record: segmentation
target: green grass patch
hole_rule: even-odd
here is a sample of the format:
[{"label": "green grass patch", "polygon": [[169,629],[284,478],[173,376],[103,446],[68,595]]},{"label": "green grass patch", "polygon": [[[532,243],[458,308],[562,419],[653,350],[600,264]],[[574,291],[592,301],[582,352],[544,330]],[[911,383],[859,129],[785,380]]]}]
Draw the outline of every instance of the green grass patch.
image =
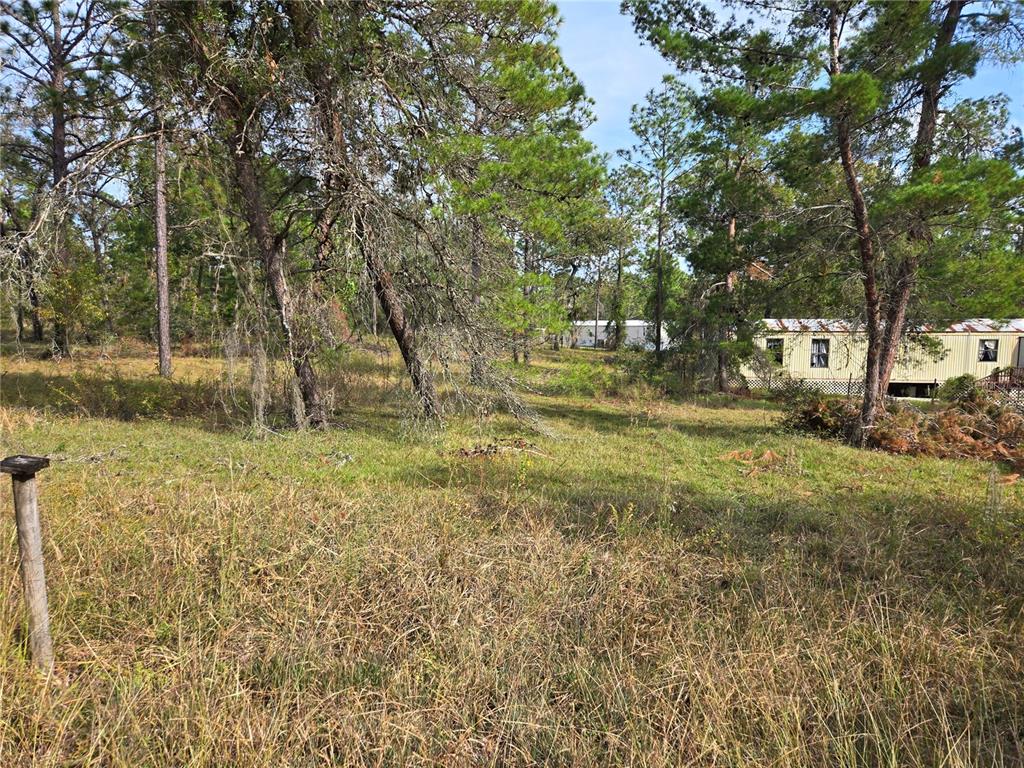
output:
[{"label": "green grass patch", "polygon": [[[216,417],[224,372],[217,360],[179,359],[180,384],[149,376],[153,361],[6,362],[0,389],[2,451],[49,454],[56,460],[39,480],[57,666],[55,680],[40,680],[26,660],[13,525],[0,540],[7,600],[0,604],[0,765],[383,765],[1011,765],[1024,760],[1024,493],[987,463],[889,456],[786,432],[774,407],[742,401],[671,402],[603,383],[616,375],[600,356],[569,353],[515,369],[537,386],[528,399],[544,430],[502,414],[452,417],[446,431],[426,430],[403,415],[407,402],[388,362],[330,374],[350,388],[334,404],[343,427],[320,432],[252,433],[243,422]],[[88,377],[72,407],[58,394]]]}]

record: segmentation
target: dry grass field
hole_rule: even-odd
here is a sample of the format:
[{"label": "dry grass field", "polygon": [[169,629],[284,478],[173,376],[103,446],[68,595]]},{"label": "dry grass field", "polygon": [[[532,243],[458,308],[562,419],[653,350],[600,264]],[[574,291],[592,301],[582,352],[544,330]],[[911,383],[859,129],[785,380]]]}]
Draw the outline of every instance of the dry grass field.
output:
[{"label": "dry grass field", "polygon": [[669,402],[616,383],[615,373],[598,356],[568,353],[537,361],[525,376],[538,423],[524,423],[498,411],[451,416],[444,431],[403,416],[409,400],[395,359],[354,353],[332,381],[338,427],[324,432],[254,431],[230,407],[243,399],[246,376],[210,359],[178,358],[174,382],[158,380],[153,359],[118,355],[59,363],[5,354],[0,382],[2,452],[48,454],[55,461],[39,478],[56,660],[54,678],[39,678],[27,660],[9,487],[0,535],[0,766],[527,766],[992,766],[1024,763],[1024,483],[1004,484],[995,464],[891,456],[786,433],[767,403]]}]

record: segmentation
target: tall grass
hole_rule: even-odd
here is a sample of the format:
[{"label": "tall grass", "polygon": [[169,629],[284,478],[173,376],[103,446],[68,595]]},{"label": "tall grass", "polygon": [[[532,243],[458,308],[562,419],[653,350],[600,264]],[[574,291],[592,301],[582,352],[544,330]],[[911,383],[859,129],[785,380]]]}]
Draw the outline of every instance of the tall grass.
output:
[{"label": "tall grass", "polygon": [[[0,536],[0,765],[152,766],[411,765],[975,766],[1018,765],[1024,760],[1024,496],[1019,485],[1004,485],[994,507],[988,465],[867,453],[782,432],[772,411],[565,394],[530,399],[548,429],[534,433],[505,415],[453,421],[446,433],[412,431],[398,416],[397,403],[355,412],[347,429],[263,437],[174,411],[111,418],[9,395],[5,375],[0,416],[4,452],[47,452],[59,460],[39,478],[57,662],[54,678],[40,679],[26,659],[13,525]],[[17,369],[48,385],[69,372],[43,362]],[[456,450],[514,437],[527,449],[489,453]],[[784,460],[756,467],[728,454],[772,450]],[[116,361],[128,400],[141,371]],[[218,375],[195,364],[195,380],[212,384]]]}]

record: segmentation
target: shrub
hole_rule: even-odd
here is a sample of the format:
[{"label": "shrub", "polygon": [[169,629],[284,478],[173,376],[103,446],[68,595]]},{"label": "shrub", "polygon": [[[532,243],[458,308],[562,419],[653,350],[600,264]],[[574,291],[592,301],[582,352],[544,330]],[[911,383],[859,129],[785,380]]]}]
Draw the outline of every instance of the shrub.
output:
[{"label": "shrub", "polygon": [[963,374],[946,380],[936,391],[936,398],[947,402],[976,401],[980,392],[976,378],[970,374]]},{"label": "shrub", "polygon": [[687,374],[685,357],[674,350],[665,356],[665,360],[659,363],[653,351],[636,348],[622,348],[615,354],[614,363],[629,383],[653,389],[663,395],[683,396],[693,394],[693,387]]},{"label": "shrub", "polygon": [[614,363],[623,373],[629,381],[651,381],[657,371],[657,365],[654,353],[643,349],[628,347],[624,347],[615,352]]}]

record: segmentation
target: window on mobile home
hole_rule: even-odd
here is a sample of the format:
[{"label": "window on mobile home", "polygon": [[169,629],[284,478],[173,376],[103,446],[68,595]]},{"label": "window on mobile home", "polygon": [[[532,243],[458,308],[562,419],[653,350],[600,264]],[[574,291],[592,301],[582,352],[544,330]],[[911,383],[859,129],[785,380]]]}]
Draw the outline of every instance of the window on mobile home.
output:
[{"label": "window on mobile home", "polygon": [[783,349],[784,347],[782,338],[768,338],[766,341],[766,349],[770,359],[773,359],[776,363],[781,365],[783,362]]},{"label": "window on mobile home", "polygon": [[997,362],[998,356],[998,340],[990,339],[984,339],[979,342],[979,347],[978,360],[981,362]]},{"label": "window on mobile home", "polygon": [[830,343],[828,339],[812,339],[811,352],[811,359],[810,363],[812,368],[829,368],[829,347]]}]

